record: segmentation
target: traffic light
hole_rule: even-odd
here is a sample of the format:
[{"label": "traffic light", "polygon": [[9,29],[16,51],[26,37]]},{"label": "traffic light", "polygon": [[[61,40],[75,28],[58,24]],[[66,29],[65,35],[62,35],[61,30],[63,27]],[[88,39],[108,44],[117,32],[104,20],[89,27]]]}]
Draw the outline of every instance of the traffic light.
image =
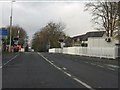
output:
[{"label": "traffic light", "polygon": [[19,38],[15,38],[12,40],[17,41],[19,40]]},{"label": "traffic light", "polygon": [[64,41],[63,39],[59,39],[60,44],[61,42],[65,42]]},{"label": "traffic light", "polygon": [[18,45],[19,38],[13,38],[14,45]]}]

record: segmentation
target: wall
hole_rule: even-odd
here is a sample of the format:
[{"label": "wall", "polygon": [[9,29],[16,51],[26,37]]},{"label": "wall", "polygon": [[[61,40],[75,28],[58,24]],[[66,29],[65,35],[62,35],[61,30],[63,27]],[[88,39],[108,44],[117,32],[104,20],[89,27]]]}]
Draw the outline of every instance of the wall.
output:
[{"label": "wall", "polygon": [[97,37],[99,38],[95,37],[90,37],[92,38],[88,38],[88,47],[92,47],[90,48],[97,47],[107,47],[105,48],[110,47],[115,47],[115,45],[116,41],[112,39],[111,38],[111,42],[106,42],[104,36],[103,38]]},{"label": "wall", "polygon": [[93,57],[91,56],[95,57],[99,57],[103,58],[101,57],[107,58],[111,58],[115,59],[117,56],[117,52],[116,54],[117,50],[116,48],[95,48],[81,47],[70,47],[66,48],[62,48],[64,49],[58,48],[49,49],[49,53],[61,53],[65,54],[78,55],[89,56]]}]

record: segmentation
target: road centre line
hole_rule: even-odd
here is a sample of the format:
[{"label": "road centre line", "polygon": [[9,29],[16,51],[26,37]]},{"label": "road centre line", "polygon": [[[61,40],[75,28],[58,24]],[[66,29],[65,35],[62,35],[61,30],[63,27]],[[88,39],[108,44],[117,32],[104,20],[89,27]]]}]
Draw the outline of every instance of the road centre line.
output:
[{"label": "road centre line", "polygon": [[85,86],[90,89],[91,88],[91,90],[95,90],[90,87],[90,86],[80,80],[76,78],[72,78],[75,80]]},{"label": "road centre line", "polygon": [[67,70],[67,68],[63,67],[63,70]]},{"label": "road centre line", "polygon": [[72,77],[72,75],[66,72],[63,72],[70,77]]},{"label": "road centre line", "polygon": [[[71,78],[84,86],[89,89],[92,90],[94,90],[92,87],[80,80],[76,78],[74,77],[76,76],[73,76],[65,71],[61,69],[57,66],[51,62],[49,61],[51,60],[49,60],[41,54],[38,52],[39,57],[40,56],[52,65],[56,68],[58,69]],[[73,77],[74,78],[72,78],[72,77]]]},{"label": "road centre line", "polygon": [[4,66],[10,62],[11,61],[15,59],[18,55],[15,55],[15,56],[5,63],[1,66],[0,65],[0,69],[4,67],[2,66]]}]

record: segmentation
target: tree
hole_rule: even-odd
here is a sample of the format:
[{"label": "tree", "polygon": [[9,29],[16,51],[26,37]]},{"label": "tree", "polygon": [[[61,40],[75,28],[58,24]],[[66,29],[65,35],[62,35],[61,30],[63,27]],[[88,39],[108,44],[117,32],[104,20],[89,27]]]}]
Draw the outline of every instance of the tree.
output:
[{"label": "tree", "polygon": [[48,38],[47,36],[48,42],[49,43],[50,43],[51,48],[56,48],[60,47],[60,43],[58,42],[60,38],[64,39],[66,35],[65,34],[63,31],[65,28],[65,24],[60,22],[58,23],[51,22],[46,25],[47,34]]},{"label": "tree", "polygon": [[64,43],[65,41],[65,47],[71,47],[72,45],[72,38],[68,36],[66,36]]},{"label": "tree", "polygon": [[[13,39],[18,37],[19,35],[19,44],[23,45],[24,43],[24,41],[27,35],[26,31],[21,27],[18,25],[14,26],[12,26],[12,31],[11,38],[12,36],[12,41],[13,43]],[[7,44],[9,44],[10,36],[10,26],[7,27],[8,31],[8,35]],[[19,32],[19,33],[18,34],[18,32]]]},{"label": "tree", "polygon": [[40,49],[40,40],[39,33],[41,32],[36,32],[33,37],[32,42],[32,48],[36,51],[40,51],[38,50],[43,51],[41,50]]},{"label": "tree", "polygon": [[106,30],[106,34],[108,37],[112,37],[114,36],[114,32],[117,30],[118,24],[117,25],[118,21],[118,2],[113,2],[103,1],[99,1],[99,0],[95,2],[86,3],[85,6],[85,11],[90,10],[90,15],[91,13],[93,17],[92,20],[93,20],[95,24],[99,25],[101,27],[96,28],[100,30],[102,29],[103,31],[103,29]]},{"label": "tree", "polygon": [[118,32],[117,37],[119,41],[119,45],[120,43],[120,0],[118,3],[118,13],[119,17],[118,22],[118,31],[117,34]]},{"label": "tree", "polygon": [[120,22],[120,0],[118,3],[118,10],[119,20]]},{"label": "tree", "polygon": [[63,31],[65,28],[65,24],[61,23],[62,22],[57,23],[53,22],[49,22],[46,26],[40,29],[40,31],[34,34],[32,42],[32,46],[35,51],[46,51],[50,48],[59,48],[60,46],[59,39],[61,38],[65,38],[66,35],[65,34]]}]

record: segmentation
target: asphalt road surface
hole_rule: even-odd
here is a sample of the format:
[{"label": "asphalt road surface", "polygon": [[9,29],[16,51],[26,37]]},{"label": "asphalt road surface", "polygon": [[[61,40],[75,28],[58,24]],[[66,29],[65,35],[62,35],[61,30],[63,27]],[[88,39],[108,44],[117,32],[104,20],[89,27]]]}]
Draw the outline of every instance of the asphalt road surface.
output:
[{"label": "asphalt road surface", "polygon": [[[2,69],[0,68],[0,89],[2,89]],[[2,66],[2,55],[0,51],[0,67]]]},{"label": "asphalt road surface", "polygon": [[1,69],[2,69],[2,88],[87,88],[91,90],[93,90],[97,88],[118,88],[118,67],[116,66],[104,64],[97,62],[93,62],[87,58],[80,57],[76,56],[59,54],[40,53],[36,52],[27,52],[23,53],[20,53],[4,57],[3,55],[3,61]]}]

